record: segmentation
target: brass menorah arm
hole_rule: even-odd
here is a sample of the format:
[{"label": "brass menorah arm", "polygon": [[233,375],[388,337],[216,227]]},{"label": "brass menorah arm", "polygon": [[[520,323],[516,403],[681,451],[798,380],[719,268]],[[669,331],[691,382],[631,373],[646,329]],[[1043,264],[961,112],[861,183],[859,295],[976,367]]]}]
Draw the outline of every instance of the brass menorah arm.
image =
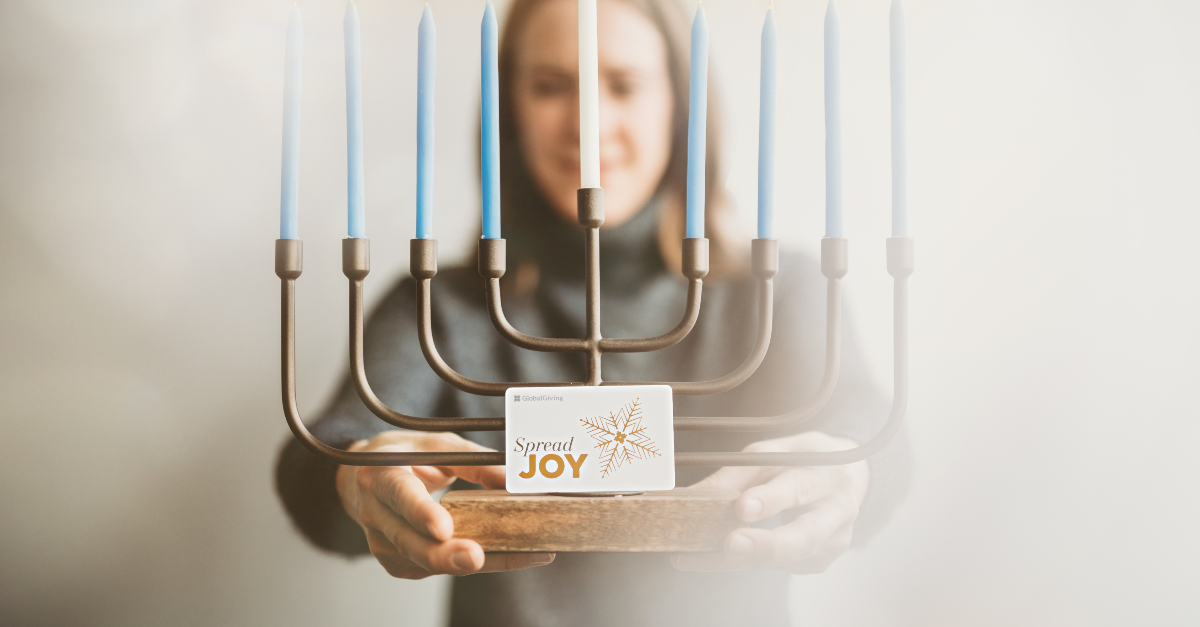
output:
[{"label": "brass menorah arm", "polygon": [[[437,245],[433,239],[413,239],[410,244],[410,271],[416,282],[419,343],[429,365],[441,378],[460,390],[477,395],[502,396],[506,390],[515,387],[558,387],[582,385],[633,385],[633,382],[604,382],[601,376],[601,357],[612,346],[619,352],[643,352],[667,347],[683,339],[694,328],[701,302],[702,279],[709,269],[708,241],[702,238],[684,239],[682,270],[690,285],[683,319],[673,330],[657,337],[640,339],[605,339],[600,334],[600,290],[599,231],[604,222],[602,189],[579,189],[578,199],[579,223],[584,227],[585,247],[585,293],[586,329],[584,338],[541,338],[522,333],[511,326],[503,314],[498,284],[506,269],[505,239],[481,239],[478,250],[478,270],[487,283],[485,291],[490,316],[500,334],[518,347],[545,352],[581,352],[587,357],[587,378],[581,382],[488,382],[475,380],[456,372],[441,356],[437,349],[432,327],[431,281],[437,274]],[[731,389],[748,379],[759,367],[769,347],[773,312],[773,279],[778,269],[778,254],[776,240],[757,239],[752,242],[752,272],[758,280],[758,329],[754,346],[742,364],[725,376],[710,381],[653,383],[670,386],[675,394],[697,395],[717,393]]]},{"label": "brass menorah arm", "polygon": [[[887,240],[887,255],[888,271],[894,278],[893,297],[894,337],[893,364],[894,382],[892,406],[887,420],[878,433],[865,443],[847,450],[814,452],[678,452],[675,460],[677,466],[824,466],[843,465],[865,460],[885,447],[899,430],[906,412],[908,393],[908,297],[907,280],[914,270],[914,244],[911,237],[894,237]],[[731,424],[735,421],[761,422],[765,424],[791,417],[786,414],[779,417],[764,419],[732,419],[724,418],[710,419],[716,424]],[[702,421],[707,419],[688,418],[684,419],[676,418],[676,429],[682,428],[679,421]],[[732,430],[743,430],[738,427],[728,427]],[[827,368],[827,376],[822,388],[829,380]],[[826,254],[823,249],[823,266]]]},{"label": "brass menorah arm", "polygon": [[352,380],[361,399],[371,412],[385,422],[405,429],[425,431],[449,431],[462,430],[485,431],[502,431],[504,427],[504,417],[474,418],[419,418],[410,416],[394,410],[381,401],[371,388],[365,371],[364,356],[364,331],[363,282],[370,271],[369,252],[369,240],[364,238],[345,238],[343,242],[343,271],[349,280],[349,335],[350,359]]},{"label": "brass menorah arm", "polygon": [[[817,413],[828,399],[837,381],[840,351],[840,279],[846,274],[846,240],[828,238],[823,240],[822,271],[829,280],[827,297],[826,362],[824,378],[813,399],[800,408],[778,416],[766,417],[678,417],[674,419],[675,429],[683,430],[770,431],[793,428]],[[364,367],[364,312],[362,296],[362,284],[369,272],[369,239],[348,238],[343,240],[343,271],[350,282],[350,358],[352,379],[363,402],[374,414],[390,424],[420,431],[462,430],[465,419],[425,419],[409,417],[386,406],[371,389]],[[410,266],[416,281],[430,280],[436,274],[436,240],[412,240]],[[706,240],[684,240],[689,250],[685,257],[684,273],[697,283],[707,271]],[[769,246],[759,244],[757,268],[761,278],[769,280],[774,266],[770,261],[774,256]],[[495,431],[504,430],[504,417],[469,419],[471,430]],[[484,273],[493,271],[498,264],[485,260],[504,248],[500,247],[488,247],[479,262]],[[546,383],[524,383],[525,386],[546,386]],[[579,381],[561,385],[582,385]],[[483,240],[495,243],[504,240]]]},{"label": "brass menorah arm", "polygon": [[[390,452],[352,452],[339,449],[320,441],[308,430],[300,416],[296,395],[295,352],[295,282],[302,272],[302,244],[300,240],[276,239],[275,256],[276,273],[281,280],[281,382],[282,402],[287,423],[293,434],[302,445],[316,455],[340,464],[361,466],[446,465],[503,465],[505,461],[503,452],[464,452],[442,453]],[[388,410],[386,416],[379,416],[397,427],[429,431],[449,431],[484,427],[488,422],[473,425],[472,421],[493,421],[497,419],[421,418],[409,416]]]},{"label": "brass menorah arm", "polygon": [[[529,335],[514,328],[508,321],[503,311],[500,292],[500,280],[506,272],[506,240],[502,238],[481,239],[478,244],[478,271],[486,283],[486,297],[489,314],[494,326],[501,335],[512,344],[523,349],[545,352],[587,352],[590,348],[586,339],[572,338],[548,338]],[[412,240],[412,246],[418,246],[421,240]]]},{"label": "brass menorah arm", "polygon": [[821,270],[827,281],[826,312],[826,345],[824,371],[821,382],[812,398],[802,406],[780,415],[767,417],[675,417],[674,422],[676,430],[715,431],[738,431],[751,432],[778,431],[794,428],[816,415],[828,401],[836,387],[840,370],[841,338],[840,318],[841,290],[841,280],[848,271],[848,241],[843,238],[823,238],[821,244]]}]

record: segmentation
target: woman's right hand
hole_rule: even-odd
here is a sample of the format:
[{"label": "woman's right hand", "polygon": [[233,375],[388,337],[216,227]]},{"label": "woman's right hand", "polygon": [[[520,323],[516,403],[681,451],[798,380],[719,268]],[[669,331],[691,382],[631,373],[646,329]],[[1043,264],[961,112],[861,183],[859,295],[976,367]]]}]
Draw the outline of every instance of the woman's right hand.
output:
[{"label": "woman's right hand", "polygon": [[[420,579],[436,574],[460,575],[521,569],[548,564],[555,558],[553,553],[484,553],[479,544],[471,540],[453,537],[453,520],[446,509],[432,499],[431,493],[449,486],[458,478],[490,488],[503,488],[506,482],[502,466],[432,467],[428,466],[374,467],[341,466],[337,473],[337,489],[344,509],[363,529],[371,552],[388,573],[397,578]],[[432,433],[386,431],[367,441],[359,441],[349,448],[354,451],[448,452],[459,451],[490,451],[453,433]]]}]

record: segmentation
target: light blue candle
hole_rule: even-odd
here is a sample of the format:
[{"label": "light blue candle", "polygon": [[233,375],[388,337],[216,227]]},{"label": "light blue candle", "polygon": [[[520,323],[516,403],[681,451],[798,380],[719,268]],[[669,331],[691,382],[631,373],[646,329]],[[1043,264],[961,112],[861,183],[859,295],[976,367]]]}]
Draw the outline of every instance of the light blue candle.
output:
[{"label": "light blue candle", "polygon": [[482,162],[481,166],[482,180],[482,217],[483,237],[487,239],[500,239],[500,169],[498,79],[498,28],[493,5],[489,1],[486,6],[481,28],[481,96]]},{"label": "light blue candle", "polygon": [[774,174],[776,87],[776,32],[773,10],[769,9],[764,22],[761,39],[760,113],[759,124],[758,201],[758,238],[773,238]]},{"label": "light blue candle", "polygon": [[434,165],[434,110],[436,31],[430,7],[426,4],[418,29],[418,79],[417,128],[417,194],[416,237],[420,239],[432,238],[433,177]]},{"label": "light blue candle", "polygon": [[348,238],[365,238],[364,209],[364,187],[362,131],[361,78],[361,56],[358,13],[354,2],[348,2],[346,9],[344,25],[346,76],[348,196]]},{"label": "light blue candle", "polygon": [[686,238],[704,238],[706,132],[707,110],[708,41],[708,32],[703,5],[697,9],[691,33],[687,172],[686,193]]},{"label": "light blue candle", "polygon": [[298,239],[298,189],[301,68],[303,29],[299,9],[294,7],[288,26],[285,60],[282,166],[281,186],[280,239]]},{"label": "light blue candle", "polygon": [[891,97],[892,167],[892,237],[908,237],[907,204],[906,124],[906,85],[905,12],[902,0],[893,0],[890,17]]},{"label": "light blue candle", "polygon": [[839,43],[839,22],[835,0],[829,0],[824,26],[825,151],[826,183],[826,227],[825,236],[831,238],[843,237],[842,206],[841,120],[840,108]]}]

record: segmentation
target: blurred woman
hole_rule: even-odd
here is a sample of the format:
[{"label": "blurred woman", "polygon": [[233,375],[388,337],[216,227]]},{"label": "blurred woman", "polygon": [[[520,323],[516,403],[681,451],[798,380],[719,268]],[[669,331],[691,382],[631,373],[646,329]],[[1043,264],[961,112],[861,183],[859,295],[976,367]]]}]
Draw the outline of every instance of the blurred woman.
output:
[{"label": "blurred woman", "polygon": [[[298,527],[318,546],[348,555],[370,553],[394,577],[417,579],[439,573],[470,575],[454,582],[451,621],[455,625],[787,624],[786,573],[821,572],[858,537],[882,525],[904,491],[908,475],[906,442],[902,435],[871,462],[831,468],[725,468],[709,476],[680,467],[676,482],[739,490],[737,513],[745,525],[726,538],[723,552],[708,554],[485,554],[474,541],[453,538],[453,522],[430,493],[446,487],[504,487],[502,467],[339,467],[317,458],[289,440],[280,458],[277,477],[280,494]],[[681,314],[687,286],[679,271],[684,222],[689,17],[674,0],[601,0],[598,4],[601,181],[604,188],[606,220],[601,236],[602,330],[605,337],[651,337],[672,328]],[[507,316],[514,326],[534,335],[577,338],[584,334],[583,233],[576,220],[576,190],[580,187],[576,0],[513,0],[499,50],[503,223],[511,271],[502,284]],[[713,269],[705,283],[701,318],[688,338],[663,352],[605,355],[606,380],[705,380],[720,376],[740,363],[753,343],[755,287],[745,271],[747,250],[730,239],[717,143],[720,133],[715,96],[709,110],[706,211]],[[768,415],[787,411],[810,397],[821,377],[824,352],[824,281],[813,261],[783,255],[777,280],[775,326],[770,351],[757,373],[732,391],[705,397],[675,397],[678,415]],[[583,355],[533,352],[512,347],[494,331],[485,308],[482,281],[472,266],[441,271],[432,307],[439,351],[463,375],[485,381],[579,381],[584,375]],[[405,278],[372,314],[366,333],[366,368],[380,398],[403,413],[434,416],[502,415],[504,399],[467,395],[444,383],[428,367],[418,346],[413,282]],[[799,433],[756,443],[748,434],[678,432],[675,449],[803,451],[847,448],[875,433],[888,411],[887,401],[869,382],[853,336],[847,332],[839,387],[825,410]],[[396,431],[369,413],[347,378],[337,398],[312,428],[323,441],[352,450],[473,451],[501,448],[503,433],[432,434]]]}]

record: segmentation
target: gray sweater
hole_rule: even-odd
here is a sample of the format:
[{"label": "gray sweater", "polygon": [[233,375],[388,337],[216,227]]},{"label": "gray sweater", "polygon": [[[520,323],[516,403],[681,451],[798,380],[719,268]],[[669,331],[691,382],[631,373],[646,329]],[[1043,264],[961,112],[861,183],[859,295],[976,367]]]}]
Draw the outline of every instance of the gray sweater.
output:
[{"label": "gray sweater", "polygon": [[[787,625],[787,575],[776,572],[691,573],[673,570],[666,554],[561,554],[548,566],[507,573],[475,575],[454,579],[451,625]],[[775,320],[771,347],[760,369],[746,383],[725,393],[705,397],[676,396],[676,415],[753,416],[783,413],[810,398],[821,378],[824,352],[825,282],[813,260],[784,254],[776,281]],[[486,311],[482,280],[472,267],[442,270],[433,283],[434,334],[441,354],[459,372],[474,379],[500,381],[580,381],[584,375],[583,355],[533,352],[512,347],[494,331]],[[503,397],[477,397],[456,390],[429,370],[417,342],[414,281],[404,278],[370,316],[365,337],[366,371],[380,399],[399,411],[418,416],[503,416]],[[685,279],[665,268],[655,244],[657,209],[653,204],[629,222],[601,234],[602,333],[606,337],[643,337],[661,334],[675,325],[684,310]],[[654,353],[605,355],[603,372],[606,380],[705,380],[723,375],[744,360],[755,335],[755,286],[748,278],[705,281],[700,318],[690,336],[671,348]],[[546,219],[536,227],[509,237],[510,256],[537,265],[537,286],[521,293],[506,284],[504,308],[512,325],[529,334],[555,337],[582,337],[584,330],[582,234],[578,226]],[[348,556],[368,553],[363,533],[341,508],[334,485],[335,465],[315,457],[289,438],[280,455],[276,477],[279,494],[299,530],[318,547]],[[856,337],[844,323],[842,370],[838,386],[826,409],[803,427],[865,441],[881,427],[890,406],[887,398],[870,382]],[[884,525],[906,491],[910,473],[909,448],[905,431],[871,461],[870,487],[854,531],[858,546]],[[311,427],[316,436],[339,448],[391,428],[363,407],[347,377],[334,401]],[[783,434],[677,432],[676,451],[739,450],[750,442]],[[715,469],[678,468],[677,486],[691,485]],[[502,449],[502,432],[475,432],[462,435],[487,446]],[[763,524],[773,527],[784,520],[778,517]]]}]

